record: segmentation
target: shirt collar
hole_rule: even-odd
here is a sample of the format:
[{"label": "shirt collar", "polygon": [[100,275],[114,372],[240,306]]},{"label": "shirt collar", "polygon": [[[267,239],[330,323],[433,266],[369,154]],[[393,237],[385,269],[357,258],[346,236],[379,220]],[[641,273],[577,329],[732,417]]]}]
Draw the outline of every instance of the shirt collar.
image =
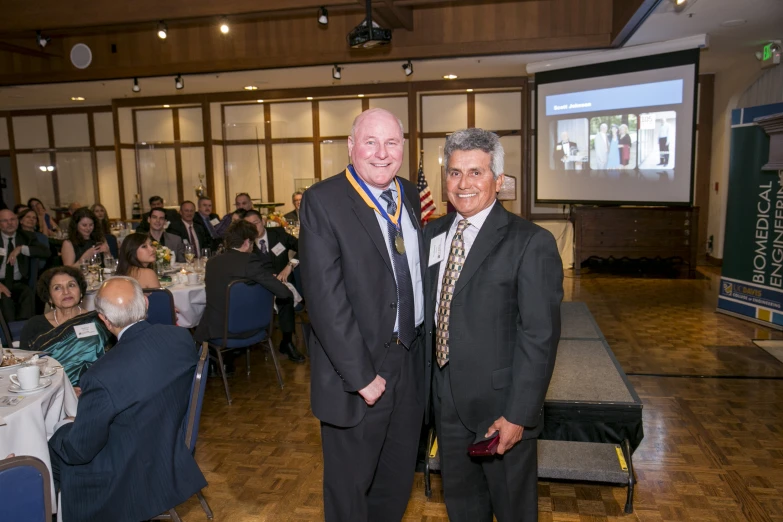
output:
[{"label": "shirt collar", "polygon": [[16,234],[12,235],[7,235],[8,234],[4,233],[5,232],[1,233],[2,237],[6,240],[9,240],[14,238]]},{"label": "shirt collar", "polygon": [[490,206],[469,218],[465,218],[460,214],[458,212],[454,223],[457,223],[463,219],[468,219],[470,225],[475,227],[479,230],[481,229],[489,214],[493,208],[497,203],[496,199]]},{"label": "shirt collar", "polygon": [[123,335],[125,331],[139,322],[141,321],[138,321],[124,327],[117,335],[118,341],[119,341]]},{"label": "shirt collar", "polygon": [[397,197],[397,192],[396,185],[393,179],[392,181],[387,189],[381,189],[371,185],[367,184],[367,186],[375,198],[381,202],[380,195],[386,190],[391,189],[393,198],[394,197],[395,201]]}]

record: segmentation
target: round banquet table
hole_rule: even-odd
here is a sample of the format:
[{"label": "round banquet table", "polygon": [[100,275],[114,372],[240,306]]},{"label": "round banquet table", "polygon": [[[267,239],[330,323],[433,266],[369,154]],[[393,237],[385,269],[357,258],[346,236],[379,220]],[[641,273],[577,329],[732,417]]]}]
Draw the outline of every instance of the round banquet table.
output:
[{"label": "round banquet table", "polygon": [[[204,283],[200,283],[195,285],[177,284],[166,288],[172,293],[175,305],[178,311],[178,318],[177,323],[179,327],[192,328],[197,326],[203,315],[206,305],[206,292]],[[85,295],[84,304],[85,308],[89,310],[94,310],[94,302],[95,292],[89,292]]]},{"label": "round banquet table", "polygon": [[[0,406],[0,418],[4,424],[0,425],[0,460],[10,454],[33,456],[43,461],[51,473],[51,463],[49,455],[48,441],[55,431],[55,425],[64,418],[76,416],[78,400],[71,384],[61,368],[48,378],[52,380],[52,384],[43,390],[17,394],[9,391],[10,376],[16,373],[18,367],[0,368],[0,396],[19,396],[24,397],[16,406]],[[22,350],[12,350],[13,353],[29,356],[30,352]],[[58,366],[59,362],[49,357],[48,366]],[[56,510],[56,501],[52,501],[53,509]],[[54,492],[53,480],[51,485]]]}]

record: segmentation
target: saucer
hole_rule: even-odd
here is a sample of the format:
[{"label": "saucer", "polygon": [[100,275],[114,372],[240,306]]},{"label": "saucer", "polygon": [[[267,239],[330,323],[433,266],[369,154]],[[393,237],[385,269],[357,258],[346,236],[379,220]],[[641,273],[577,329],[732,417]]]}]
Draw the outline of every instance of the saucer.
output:
[{"label": "saucer", "polygon": [[8,391],[15,393],[28,393],[38,391],[44,389],[48,387],[52,384],[52,380],[47,378],[42,378],[39,382],[39,386],[35,388],[26,390],[13,383],[9,386]]},{"label": "saucer", "polygon": [[42,372],[41,374],[41,378],[44,378],[49,377],[57,373],[57,368],[53,367],[49,368],[48,366],[46,370],[47,371]]}]

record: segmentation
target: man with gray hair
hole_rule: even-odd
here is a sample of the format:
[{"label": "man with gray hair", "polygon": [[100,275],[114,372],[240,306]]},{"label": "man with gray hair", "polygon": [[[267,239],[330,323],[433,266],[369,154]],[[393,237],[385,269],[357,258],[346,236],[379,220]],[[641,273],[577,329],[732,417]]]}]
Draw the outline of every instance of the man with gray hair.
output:
[{"label": "man with gray hair", "polygon": [[[564,293],[562,264],[554,238],[548,231],[504,209],[495,198],[503,183],[504,150],[496,134],[476,128],[457,131],[447,138],[444,153],[448,199],[457,211],[430,223],[425,230],[425,252],[429,253],[425,278],[427,361],[426,385],[430,390],[439,445],[445,501],[450,521],[492,522],[494,513],[498,521],[537,521],[537,462],[536,439],[543,426],[542,405],[552,375],[560,332],[560,304]],[[483,449],[474,448],[469,455],[469,446],[483,443]]]},{"label": "man with gray hair", "polygon": [[[183,502],[208,484],[185,443],[182,427],[198,357],[192,338],[186,329],[173,326],[152,325],[146,321],[147,301],[138,282],[128,277],[114,277],[103,283],[95,299],[96,309],[105,325],[118,339],[117,344],[85,372],[80,381],[81,392],[77,417],[57,429],[49,442],[51,462],[55,487],[62,490],[63,520],[110,520],[114,522],[135,522],[152,518]],[[79,334],[90,335],[90,331],[82,330]]]}]

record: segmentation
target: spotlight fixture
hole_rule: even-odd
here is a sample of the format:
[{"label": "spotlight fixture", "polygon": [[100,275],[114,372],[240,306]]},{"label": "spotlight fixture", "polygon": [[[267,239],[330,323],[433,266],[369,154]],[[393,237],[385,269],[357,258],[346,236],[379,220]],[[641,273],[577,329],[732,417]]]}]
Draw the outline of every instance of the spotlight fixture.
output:
[{"label": "spotlight fixture", "polygon": [[341,72],[343,68],[342,68],[335,64],[333,67],[332,71],[332,75],[333,79],[338,80],[342,79],[341,78]]},{"label": "spotlight fixture", "polygon": [[317,20],[319,24],[323,25],[327,25],[328,23],[328,13],[326,8],[322,6],[319,10]]},{"label": "spotlight fixture", "polygon": [[228,24],[228,21],[226,17],[221,17],[220,22],[219,28],[221,33],[224,34],[228,34],[230,30],[230,28]]},{"label": "spotlight fixture", "polygon": [[157,34],[160,39],[166,39],[167,37],[167,24],[162,21],[158,23],[157,30]]},{"label": "spotlight fixture", "polygon": [[453,74],[443,75],[443,79],[452,80],[457,79],[458,77],[458,76]]},{"label": "spotlight fixture", "polygon": [[244,87],[244,90],[253,91],[257,90],[257,86],[251,85],[249,85]]},{"label": "spotlight fixture", "polygon": [[45,48],[47,45],[51,40],[52,39],[48,37],[44,37],[40,31],[36,31],[36,44],[42,48]]},{"label": "spotlight fixture", "polygon": [[406,76],[411,76],[413,73],[413,67],[412,63],[409,59],[408,62],[402,65],[402,67]]},{"label": "spotlight fixture", "polygon": [[136,93],[140,92],[141,90],[140,86],[138,82],[138,78],[134,78],[133,80],[132,91]]},{"label": "spotlight fixture", "polygon": [[689,0],[671,0],[672,4],[673,4],[674,10],[678,12],[683,10],[687,7],[688,1]]},{"label": "spotlight fixture", "polygon": [[71,99],[71,101],[85,101],[85,98],[81,96],[72,96]]},{"label": "spotlight fixture", "polygon": [[184,80],[181,76],[179,73],[175,78],[175,89],[180,90],[184,88]]}]

